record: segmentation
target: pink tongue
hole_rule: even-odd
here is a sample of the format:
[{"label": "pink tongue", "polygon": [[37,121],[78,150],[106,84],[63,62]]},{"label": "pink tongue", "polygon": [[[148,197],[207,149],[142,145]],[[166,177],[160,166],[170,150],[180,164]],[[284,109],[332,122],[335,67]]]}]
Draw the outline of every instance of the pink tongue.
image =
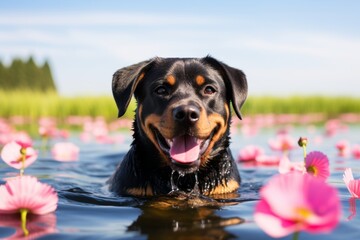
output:
[{"label": "pink tongue", "polygon": [[184,135],[184,136],[177,137],[173,139],[173,143],[170,150],[170,155],[172,159],[180,163],[186,164],[187,163],[191,163],[197,160],[199,156],[200,150],[200,144],[198,143],[196,138],[188,135]]}]

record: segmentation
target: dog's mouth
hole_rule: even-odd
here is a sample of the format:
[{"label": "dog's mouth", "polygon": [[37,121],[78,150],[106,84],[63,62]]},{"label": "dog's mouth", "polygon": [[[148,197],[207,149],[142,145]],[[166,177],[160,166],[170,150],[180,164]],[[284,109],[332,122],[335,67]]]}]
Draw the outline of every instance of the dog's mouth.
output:
[{"label": "dog's mouth", "polygon": [[180,170],[187,173],[192,172],[198,169],[200,165],[200,161],[201,157],[207,150],[214,134],[216,130],[215,128],[209,136],[209,137],[205,139],[194,136],[187,134],[182,135],[174,137],[170,139],[165,138],[157,129],[153,128],[155,133],[158,144],[160,148],[171,160],[171,167],[175,170]]}]

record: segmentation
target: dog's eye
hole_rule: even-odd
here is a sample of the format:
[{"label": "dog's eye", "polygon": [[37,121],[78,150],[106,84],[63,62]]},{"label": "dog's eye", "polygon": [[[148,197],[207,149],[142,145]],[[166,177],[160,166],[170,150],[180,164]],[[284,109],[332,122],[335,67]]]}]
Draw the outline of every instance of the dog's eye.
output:
[{"label": "dog's eye", "polygon": [[215,93],[216,91],[214,87],[210,86],[206,86],[204,90],[204,94],[207,95],[211,95]]},{"label": "dog's eye", "polygon": [[167,89],[163,86],[160,86],[156,88],[155,91],[156,94],[159,95],[163,96],[167,94],[168,93]]}]

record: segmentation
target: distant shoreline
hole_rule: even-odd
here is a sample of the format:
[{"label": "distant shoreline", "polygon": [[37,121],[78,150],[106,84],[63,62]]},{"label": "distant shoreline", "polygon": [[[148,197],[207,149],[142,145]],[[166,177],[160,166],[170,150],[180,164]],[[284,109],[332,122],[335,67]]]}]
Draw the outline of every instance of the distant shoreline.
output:
[{"label": "distant shoreline", "polygon": [[[87,116],[94,117],[101,116],[108,120],[113,120],[117,118],[117,110],[115,102],[111,95],[105,96],[62,96],[52,92],[44,92],[46,93],[27,91],[0,91],[1,106],[0,109],[0,117],[5,118],[9,118],[15,116],[22,116],[34,119],[42,117],[53,117],[61,119],[71,116]],[[335,118],[340,115],[352,113],[360,113],[360,98],[341,96],[288,96],[284,97],[268,96],[250,96],[246,101],[241,111],[244,117],[262,114],[297,114],[301,115],[306,114],[322,114],[325,119],[330,118]],[[133,118],[136,105],[135,99],[130,104],[128,109],[123,118]]]}]

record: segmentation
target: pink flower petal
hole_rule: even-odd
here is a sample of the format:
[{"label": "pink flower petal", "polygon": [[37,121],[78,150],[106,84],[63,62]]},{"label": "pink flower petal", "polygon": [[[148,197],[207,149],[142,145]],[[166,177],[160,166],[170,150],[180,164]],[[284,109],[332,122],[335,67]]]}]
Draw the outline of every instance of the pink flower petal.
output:
[{"label": "pink flower petal", "polygon": [[281,157],[279,156],[272,156],[264,155],[260,155],[256,157],[256,160],[255,158],[257,164],[264,165],[278,165],[280,161]]},{"label": "pink flower petal", "polygon": [[[21,159],[22,161],[22,156],[21,151],[22,147],[18,143],[13,141],[9,143],[4,146],[1,153],[1,157],[5,163],[6,163],[10,166],[17,169],[21,169],[23,165]],[[38,154],[37,153],[33,148],[29,147],[27,148],[26,149],[26,158],[24,166],[25,168],[32,164],[37,158]]]},{"label": "pink flower petal", "polygon": [[350,181],[350,182],[348,186],[348,188],[353,197],[358,198],[360,197],[360,180],[354,180]]},{"label": "pink flower petal", "polygon": [[348,190],[353,197],[358,198],[360,197],[360,180],[354,180],[354,179],[351,168],[347,168],[344,173],[343,178],[344,181],[346,186],[347,186]]},{"label": "pink flower petal", "polygon": [[269,143],[270,148],[275,151],[288,151],[293,149],[294,147],[295,149],[295,140],[288,135],[284,134],[280,134],[274,139],[270,139],[268,143]]},{"label": "pink flower petal", "polygon": [[352,173],[352,169],[350,168],[346,168],[344,173],[343,175],[343,179],[346,185],[348,186],[349,182],[353,180],[354,180],[353,174]]},{"label": "pink flower petal", "polygon": [[79,150],[80,152],[79,147],[78,148],[75,144],[68,142],[59,142],[54,145],[51,151],[54,159],[60,161],[74,161],[78,160]]},{"label": "pink flower petal", "polygon": [[254,218],[258,225],[271,236],[276,237],[281,237],[296,231],[306,231],[312,233],[328,232],[334,228],[339,222],[341,215],[341,205],[337,190],[333,187],[329,185],[321,179],[312,176],[308,174],[304,174],[297,172],[291,172],[286,174],[281,174],[273,177],[260,191],[261,199],[256,207]]},{"label": "pink flower petal", "polygon": [[264,154],[264,150],[261,148],[257,146],[251,145],[249,145],[240,150],[240,151],[238,155],[238,161],[242,162],[243,161],[255,161],[256,157],[257,157]]},{"label": "pink flower petal", "polygon": [[255,222],[269,235],[274,238],[278,238],[286,236],[290,234],[296,230],[296,222],[291,222],[287,221],[283,218],[279,217],[273,213],[269,204],[264,200],[260,200],[256,207],[254,217]]},{"label": "pink flower petal", "polygon": [[348,153],[350,148],[350,143],[346,140],[341,140],[336,143],[336,147],[338,150],[338,155],[343,157],[347,156]]},{"label": "pink flower petal", "polygon": [[35,177],[29,176],[21,176],[7,181],[5,185],[0,185],[0,213],[6,214],[19,212],[20,209],[28,209],[31,213],[40,215],[49,213],[55,211],[57,207],[58,197],[54,189],[50,186],[42,183],[38,181]]},{"label": "pink flower petal", "polygon": [[260,194],[261,197],[265,198],[272,208],[272,210],[275,214],[284,217],[282,218],[290,219],[294,218],[293,209],[299,206],[308,207],[308,205],[303,192],[304,187],[303,174],[299,173],[291,172],[291,173],[280,175],[274,177],[261,189]]},{"label": "pink flower petal", "polygon": [[305,167],[308,173],[315,176],[325,180],[330,176],[329,163],[329,161],[326,155],[321,152],[315,151],[313,151],[308,154],[305,159]]},{"label": "pink flower petal", "polygon": [[309,218],[308,224],[305,229],[309,232],[315,233],[320,231],[323,232],[327,232],[334,228],[337,224],[339,220],[341,213],[341,208],[340,201],[337,190],[333,187],[327,184],[321,179],[312,177],[311,175],[305,174],[306,178],[308,178],[306,191],[303,192],[307,196],[307,200],[310,205],[313,212],[316,217],[314,218]]},{"label": "pink flower petal", "polygon": [[290,162],[289,158],[287,156],[283,156],[280,160],[278,169],[279,173],[283,174],[286,173],[293,171],[297,171],[302,173],[306,172],[305,170],[304,163],[303,161],[299,162]]},{"label": "pink flower petal", "polygon": [[354,145],[352,149],[352,154],[355,159],[360,159],[360,145]]}]

